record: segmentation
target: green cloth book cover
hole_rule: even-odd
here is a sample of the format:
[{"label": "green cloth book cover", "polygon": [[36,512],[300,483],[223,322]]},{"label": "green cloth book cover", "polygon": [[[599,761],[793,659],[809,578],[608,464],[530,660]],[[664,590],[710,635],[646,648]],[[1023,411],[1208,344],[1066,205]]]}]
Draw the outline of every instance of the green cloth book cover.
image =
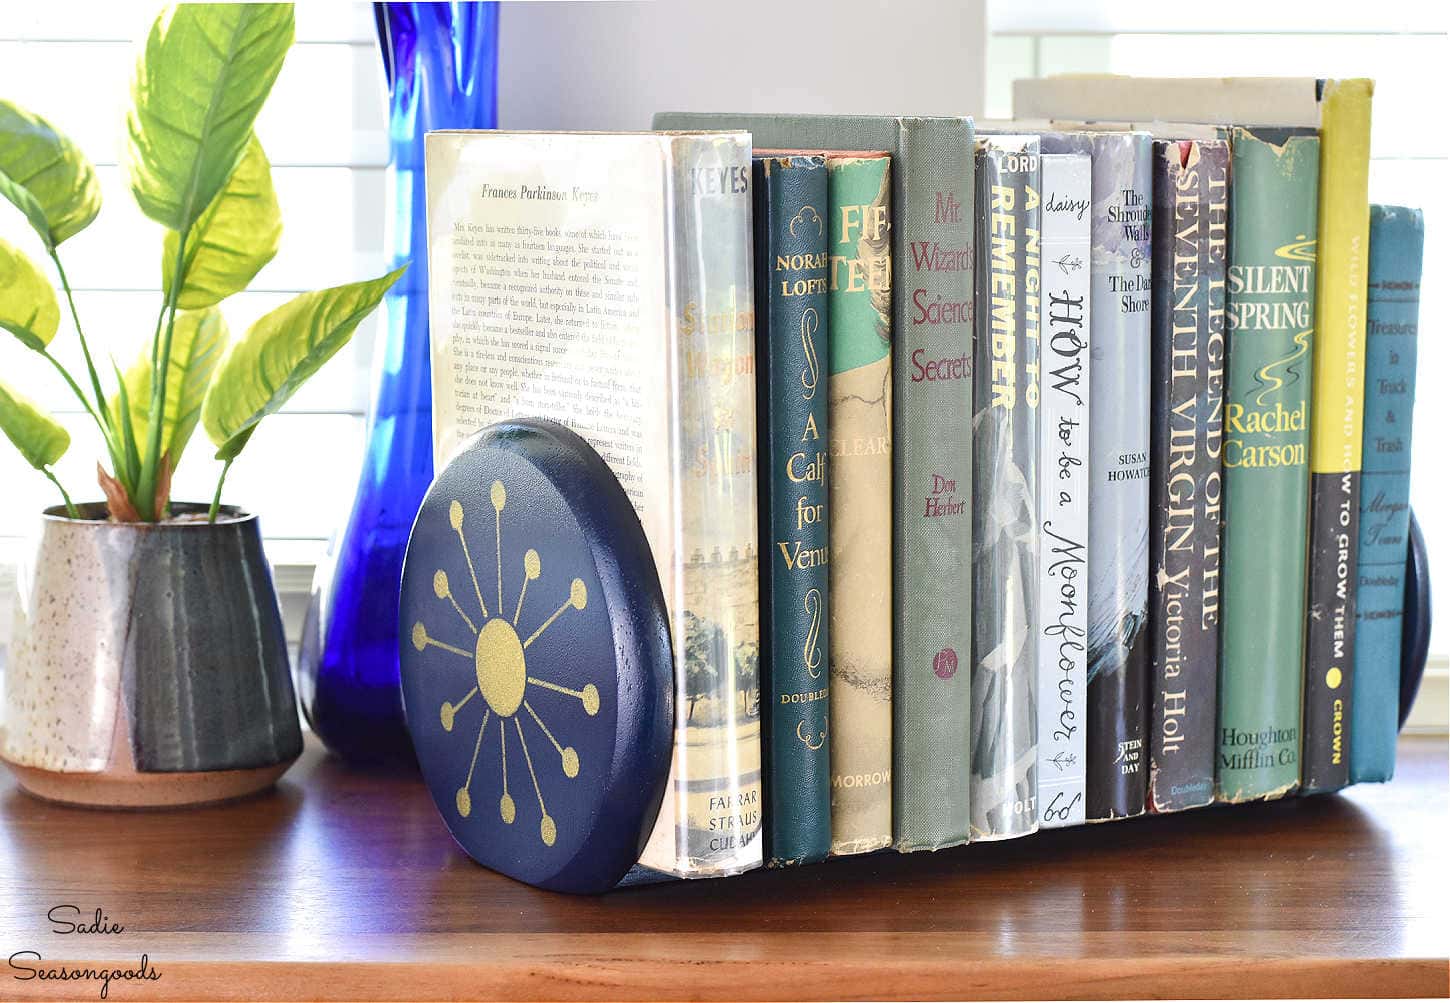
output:
[{"label": "green cloth book cover", "polygon": [[1228,285],[1229,372],[1224,435],[1224,507],[1220,701],[1216,798],[1231,802],[1283,796],[1296,788],[1300,777],[1300,722],[1303,674],[1308,483],[1308,410],[1314,318],[1319,140],[1311,131],[1231,129],[1232,156]]}]

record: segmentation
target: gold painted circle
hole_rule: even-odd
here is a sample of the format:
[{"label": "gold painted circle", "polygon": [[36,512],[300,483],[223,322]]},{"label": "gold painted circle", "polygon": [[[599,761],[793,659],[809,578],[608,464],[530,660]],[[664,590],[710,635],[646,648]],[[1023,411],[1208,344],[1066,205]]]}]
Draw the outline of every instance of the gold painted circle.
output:
[{"label": "gold painted circle", "polygon": [[517,711],[523,700],[527,680],[523,647],[516,632],[506,620],[496,617],[487,622],[478,635],[475,653],[476,676],[480,693],[494,713],[501,717],[510,717]]},{"label": "gold painted circle", "polygon": [[1337,667],[1331,667],[1326,674],[1326,683],[1330,689],[1337,689],[1341,685],[1342,679],[1342,671]]}]

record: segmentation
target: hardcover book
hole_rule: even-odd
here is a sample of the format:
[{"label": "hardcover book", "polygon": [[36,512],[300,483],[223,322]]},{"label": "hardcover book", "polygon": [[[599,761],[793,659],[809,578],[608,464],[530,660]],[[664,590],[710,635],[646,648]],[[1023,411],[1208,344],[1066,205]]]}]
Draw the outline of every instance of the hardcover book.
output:
[{"label": "hardcover book", "polygon": [[973,228],[973,124],[966,118],[665,113],[655,116],[656,127],[741,128],[751,131],[758,146],[885,150],[892,154],[893,259],[897,270],[893,305],[893,392],[895,440],[893,479],[893,812],[894,846],[902,851],[939,848],[966,841],[969,832],[968,771],[970,697],[972,465],[971,442],[962,432],[972,422]]},{"label": "hardcover book", "polygon": [[1222,499],[1222,444],[1226,364],[1226,275],[1228,255],[1229,146],[1213,139],[1154,141],[1153,274],[1149,593],[1151,715],[1150,720],[1149,808],[1160,813],[1196,807],[1213,802],[1217,699]]},{"label": "hardcover book", "polygon": [[1317,285],[1314,306],[1320,349],[1313,353],[1310,532],[1302,749],[1303,792],[1336,790],[1347,782],[1347,747],[1352,747],[1352,675],[1357,619],[1354,614],[1355,541],[1359,514],[1364,351],[1365,277],[1367,269],[1368,175],[1373,81],[1283,77],[1193,79],[1087,75],[1068,75],[1014,82],[1014,107],[1018,114],[1080,117],[1090,119],[1164,119],[1225,125],[1314,128],[1320,136]]},{"label": "hardcover book", "polygon": [[1313,334],[1319,138],[1308,131],[1232,128],[1228,288],[1229,368],[1223,451],[1224,501],[1219,722],[1216,798],[1231,802],[1278,797],[1293,791],[1300,779],[1300,766],[1308,485],[1308,399]]},{"label": "hardcover book", "polygon": [[822,860],[830,850],[831,775],[828,734],[830,569],[830,513],[827,497],[830,420],[827,407],[828,317],[827,170],[823,156],[790,155],[754,158],[754,223],[759,471],[763,735],[764,855],[769,866],[781,866]]},{"label": "hardcover book", "polygon": [[1042,155],[1042,353],[1038,507],[1041,527],[1038,578],[1040,621],[1037,687],[1037,769],[1040,823],[1045,829],[1084,822],[1086,789],[1087,582],[1089,577],[1089,423],[1091,415],[1091,143],[1084,139],[1082,153]]},{"label": "hardcover book", "polygon": [[[750,137],[743,134],[563,134],[482,132],[430,132],[426,139],[432,368],[436,468],[440,469],[478,429],[502,419],[541,415],[563,422],[584,437],[607,461],[639,515],[655,561],[671,622],[675,675],[674,752],[664,799],[640,863],[657,871],[688,877],[735,873],[761,864],[758,563]],[[526,541],[513,541],[495,499],[498,575],[485,554],[470,554],[479,606],[508,610],[512,600],[487,588],[513,559],[532,577]],[[549,699],[577,700],[587,714],[606,713],[595,690],[548,689]],[[510,755],[508,774],[526,764]]]},{"label": "hardcover book", "polygon": [[977,606],[973,627],[971,798],[972,840],[989,840],[1024,835],[1037,829],[1036,711],[1038,573],[1037,462],[1040,409],[1041,175],[1039,139],[1035,136],[995,135],[977,140],[978,298],[980,303],[975,362],[977,410],[973,422],[975,488],[982,503],[973,508],[973,590]]},{"label": "hardcover book", "polygon": [[884,153],[829,155],[829,366],[831,543],[830,678],[831,852],[842,855],[867,852],[890,845],[892,833],[891,498],[892,407],[891,304],[892,278],[890,156]]},{"label": "hardcover book", "polygon": [[1359,525],[1357,599],[1358,635],[1354,667],[1351,732],[1355,738],[1349,747],[1350,782],[1383,782],[1393,777],[1397,741],[1405,567],[1409,525],[1410,458],[1424,238],[1423,219],[1419,209],[1375,205],[1370,216],[1362,492],[1363,501]]},{"label": "hardcover book", "polygon": [[[1092,345],[1094,398],[1112,405],[1097,407],[1089,428],[1090,501],[1089,528],[1087,735],[1087,821],[1135,816],[1144,810],[1147,774],[1147,593],[1150,352],[1152,151],[1150,135],[1141,132],[1101,131],[1087,133],[1093,143]],[[1076,134],[1045,134],[1043,142],[1049,152],[1081,142]]]},{"label": "hardcover book", "polygon": [[1321,92],[1320,157],[1317,276],[1310,445],[1310,529],[1303,735],[1302,791],[1308,793],[1337,790],[1348,783],[1353,716],[1345,711],[1352,699],[1357,625],[1355,610],[1360,512],[1365,352],[1365,296],[1368,266],[1369,220],[1368,189],[1372,84],[1371,80],[1325,81]]}]

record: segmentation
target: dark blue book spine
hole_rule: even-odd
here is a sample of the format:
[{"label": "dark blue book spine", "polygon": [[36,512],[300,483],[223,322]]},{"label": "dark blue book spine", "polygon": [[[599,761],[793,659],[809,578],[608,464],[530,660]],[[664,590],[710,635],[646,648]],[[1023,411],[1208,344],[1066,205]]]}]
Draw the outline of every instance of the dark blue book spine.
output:
[{"label": "dark blue book spine", "polygon": [[765,858],[769,866],[785,866],[825,859],[831,844],[828,697],[829,530],[827,488],[828,401],[827,304],[828,280],[827,172],[825,157],[797,155],[754,158],[758,409],[763,665],[768,708],[761,718],[764,730]]},{"label": "dark blue book spine", "polygon": [[1408,535],[1411,440],[1420,292],[1424,245],[1423,220],[1420,210],[1389,206],[1371,206],[1367,320],[1363,455],[1356,605],[1356,638],[1351,707],[1350,782],[1387,781],[1393,776],[1397,735],[1405,567]]}]

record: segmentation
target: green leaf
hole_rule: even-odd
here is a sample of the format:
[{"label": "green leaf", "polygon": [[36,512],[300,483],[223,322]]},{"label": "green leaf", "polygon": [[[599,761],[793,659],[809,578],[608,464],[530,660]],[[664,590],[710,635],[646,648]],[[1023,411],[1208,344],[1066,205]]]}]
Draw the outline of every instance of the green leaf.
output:
[{"label": "green leaf", "polygon": [[64,455],[70,445],[70,436],[64,428],[27,398],[0,381],[0,428],[30,465],[39,470],[54,464]]},{"label": "green leaf", "polygon": [[0,194],[19,208],[50,250],[89,225],[100,211],[101,191],[94,169],[75,144],[52,127],[47,120],[0,99]]},{"label": "green leaf", "polygon": [[185,232],[219,194],[246,150],[254,121],[279,72],[294,35],[293,13],[291,4],[184,4],[164,10],[152,27],[132,83],[133,107],[127,117],[127,165],[132,193],[145,215],[177,232]]},{"label": "green leaf", "polygon": [[280,409],[304,382],[346,344],[361,321],[376,308],[385,293],[406,269],[406,265],[380,278],[302,294],[256,321],[241,340],[234,343],[223,361],[203,407],[203,421],[208,435],[218,447],[217,459],[226,460],[236,456],[259,421]]},{"label": "green leaf", "polygon": [[[183,266],[184,281],[177,304],[183,309],[199,309],[215,305],[228,296],[245,289],[256,273],[274,257],[280,241],[282,220],[271,178],[269,162],[259,141],[253,135],[242,158],[221,191],[201,215],[189,234]],[[162,258],[163,292],[169,297],[176,264],[179,235],[168,229],[164,239]]]},{"label": "green leaf", "polygon": [[27,347],[37,351],[43,350],[57,333],[60,311],[53,287],[31,260],[19,249],[0,239],[0,326],[14,334]]},{"label": "green leaf", "polygon": [[140,470],[140,459],[131,417],[133,413],[125,379],[112,357],[111,363],[118,387],[117,397],[111,403],[113,438],[109,444],[116,478],[129,490],[133,487]]},{"label": "green leaf", "polygon": [[[200,311],[178,312],[175,321],[161,437],[161,455],[169,455],[174,469],[198,422],[211,379],[229,340],[229,334],[223,315],[215,307]],[[149,407],[152,389],[152,367],[148,348],[126,374],[122,383],[130,418],[130,433],[137,442],[149,442]],[[113,400],[113,413],[122,414],[115,406],[119,401]]]}]

